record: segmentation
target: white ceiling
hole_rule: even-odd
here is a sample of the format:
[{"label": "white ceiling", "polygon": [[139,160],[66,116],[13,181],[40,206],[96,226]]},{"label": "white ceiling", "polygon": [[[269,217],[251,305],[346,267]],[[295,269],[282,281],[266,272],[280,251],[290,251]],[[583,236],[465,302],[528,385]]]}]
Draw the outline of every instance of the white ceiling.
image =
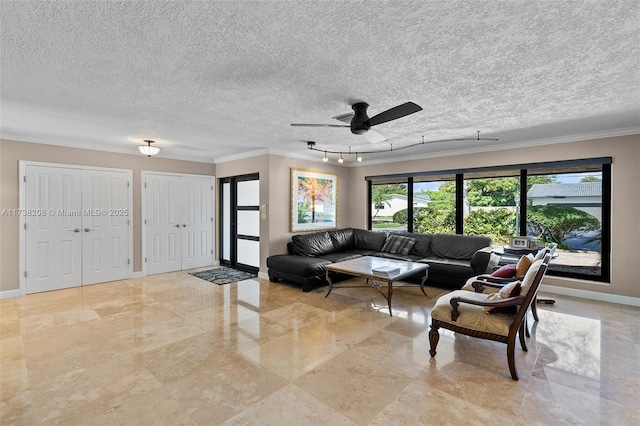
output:
[{"label": "white ceiling", "polygon": [[[162,149],[161,156],[209,162],[257,151],[322,156],[308,151],[304,140],[314,140],[320,149],[361,151],[387,148],[391,142],[395,152],[366,156],[371,160],[402,156],[430,156],[452,151],[491,150],[517,145],[639,132],[640,117],[640,1],[535,2],[417,1],[316,2],[88,1],[1,1],[0,137],[9,139],[133,153],[144,138],[155,139]],[[410,100],[422,106],[424,111],[374,127],[388,139],[376,146],[342,128],[291,128],[290,123],[338,123],[331,117],[351,111],[350,105],[357,101],[369,102],[369,116]],[[425,140],[474,137],[478,129],[483,137],[498,137],[499,142],[439,142],[401,151],[397,148]]]}]

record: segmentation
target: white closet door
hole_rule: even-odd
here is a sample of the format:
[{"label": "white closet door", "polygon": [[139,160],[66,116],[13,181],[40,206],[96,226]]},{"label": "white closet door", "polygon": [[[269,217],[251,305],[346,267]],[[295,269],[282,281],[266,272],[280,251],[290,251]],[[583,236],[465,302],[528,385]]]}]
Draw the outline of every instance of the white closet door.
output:
[{"label": "white closet door", "polygon": [[77,169],[40,166],[26,166],[25,199],[25,229],[26,252],[25,260],[26,272],[25,284],[27,294],[78,286],[82,285],[82,236],[80,231],[81,225],[81,170]]},{"label": "white closet door", "polygon": [[82,170],[82,201],[83,213],[82,217],[83,273],[83,284],[91,284],[128,278],[129,246],[128,238],[129,214],[128,204],[127,173],[111,171]]},{"label": "white closet door", "polygon": [[181,208],[180,177],[165,175],[148,174],[145,179],[146,205],[146,270],[147,274],[155,274],[173,271],[182,270],[182,217]]},{"label": "white closet door", "polygon": [[213,261],[212,247],[213,243],[213,216],[212,212],[213,194],[213,178],[183,176],[181,180],[183,222],[182,235],[182,269],[189,269],[212,265]]}]

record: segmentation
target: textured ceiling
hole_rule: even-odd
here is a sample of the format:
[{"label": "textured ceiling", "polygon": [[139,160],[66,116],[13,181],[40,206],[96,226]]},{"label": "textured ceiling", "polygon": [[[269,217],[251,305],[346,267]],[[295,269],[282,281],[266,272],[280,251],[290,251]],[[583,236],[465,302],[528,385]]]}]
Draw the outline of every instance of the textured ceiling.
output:
[{"label": "textured ceiling", "polygon": [[[164,157],[210,161],[258,150],[310,156],[304,140],[314,140],[321,149],[383,150],[393,143],[394,153],[368,155],[371,160],[410,155],[436,155],[452,151],[487,150],[579,135],[629,134],[640,125],[640,2],[630,1],[523,2],[429,1],[304,2],[92,1],[1,2],[0,128],[1,138],[135,153],[143,138],[156,139]],[[374,145],[342,128],[291,128],[290,123],[338,123],[331,117],[351,111],[350,105],[358,100],[370,103],[369,116],[410,100],[425,108],[416,114],[375,127],[388,141]],[[498,137],[498,142],[447,142],[397,150],[415,142],[475,136],[478,129],[483,137]]]}]

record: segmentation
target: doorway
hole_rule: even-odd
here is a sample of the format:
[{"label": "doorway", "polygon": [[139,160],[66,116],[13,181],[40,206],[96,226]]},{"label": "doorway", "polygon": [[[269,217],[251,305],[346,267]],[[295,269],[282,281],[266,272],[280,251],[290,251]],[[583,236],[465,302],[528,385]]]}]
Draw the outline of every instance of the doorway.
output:
[{"label": "doorway", "polygon": [[224,178],[220,179],[220,264],[254,273],[259,272],[260,260],[260,188],[259,173]]}]

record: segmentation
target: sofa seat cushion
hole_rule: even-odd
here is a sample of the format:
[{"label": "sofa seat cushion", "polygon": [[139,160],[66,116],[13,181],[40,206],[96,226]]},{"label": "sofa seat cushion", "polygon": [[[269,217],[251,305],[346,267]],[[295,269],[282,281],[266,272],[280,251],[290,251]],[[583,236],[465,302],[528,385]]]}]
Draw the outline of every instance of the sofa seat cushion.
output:
[{"label": "sofa seat cushion", "polygon": [[292,237],[293,247],[293,254],[304,256],[317,256],[334,252],[335,248],[328,232],[324,231],[310,234],[295,235]]},{"label": "sofa seat cushion", "polygon": [[355,249],[348,250],[350,254],[358,254],[362,256],[379,256],[380,252],[374,250],[360,249],[355,248]]},{"label": "sofa seat cushion", "polygon": [[461,260],[470,260],[473,256],[475,252],[486,247],[491,245],[491,238],[479,236],[472,236],[453,234],[433,234],[431,240],[431,252],[434,257]]},{"label": "sofa seat cushion", "polygon": [[322,255],[317,258],[321,259],[328,260],[333,263],[345,261],[361,257],[363,256],[361,254],[349,252],[345,253],[341,252],[336,252]]},{"label": "sofa seat cushion", "polygon": [[426,263],[430,265],[429,274],[432,275],[436,275],[445,277],[450,276],[457,278],[468,278],[474,274],[473,268],[471,266],[469,261],[428,257],[419,260],[420,263]]},{"label": "sofa seat cushion", "polygon": [[510,327],[513,320],[513,314],[494,314],[488,315],[484,312],[483,307],[464,303],[459,303],[458,308],[460,315],[456,321],[452,321],[450,300],[454,297],[461,297],[469,299],[483,301],[487,299],[487,294],[475,293],[463,290],[457,290],[445,295],[441,296],[437,301],[431,312],[431,318],[444,322],[479,331],[489,332],[503,336],[508,336]]},{"label": "sofa seat cushion", "polygon": [[332,263],[330,260],[319,258],[294,255],[277,255],[269,256],[267,260],[267,267],[274,270],[286,272],[291,275],[295,275],[305,277],[320,276],[325,274],[324,265]]},{"label": "sofa seat cushion", "polygon": [[415,256],[404,255],[391,253],[383,252],[379,252],[372,255],[376,257],[399,260],[412,262],[416,260]]}]

